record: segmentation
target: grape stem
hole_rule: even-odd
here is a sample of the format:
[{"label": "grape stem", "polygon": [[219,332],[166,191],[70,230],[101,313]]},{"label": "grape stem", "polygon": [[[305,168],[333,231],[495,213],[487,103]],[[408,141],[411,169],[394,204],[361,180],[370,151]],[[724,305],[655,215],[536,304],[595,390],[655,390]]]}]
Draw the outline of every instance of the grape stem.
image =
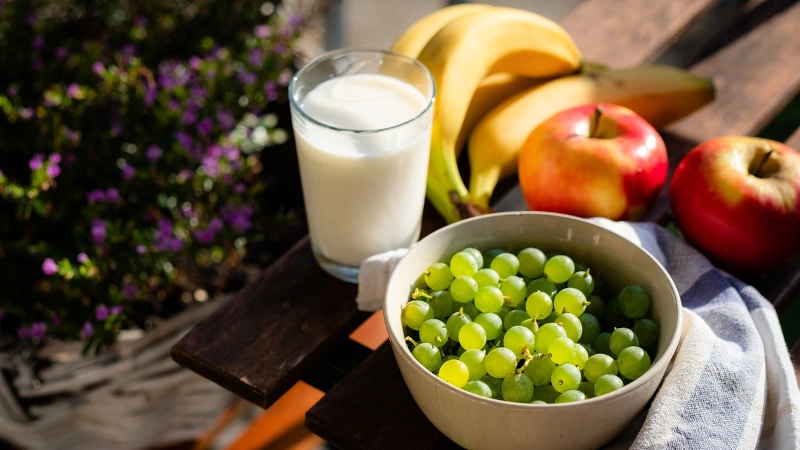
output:
[{"label": "grape stem", "polygon": [[419,288],[416,288],[414,292],[413,294],[412,292],[412,299],[416,300],[417,299],[421,297],[422,298],[429,299],[433,298],[431,296],[424,292],[419,290]]},{"label": "grape stem", "polygon": [[522,357],[521,360],[524,360],[524,363],[515,370],[515,374],[519,374],[523,372],[527,367],[530,362],[534,357],[529,351],[529,349],[525,345],[522,350],[523,359]]},{"label": "grape stem", "polygon": [[419,345],[416,341],[412,338],[406,335],[405,340],[411,342],[414,346],[415,347]]}]

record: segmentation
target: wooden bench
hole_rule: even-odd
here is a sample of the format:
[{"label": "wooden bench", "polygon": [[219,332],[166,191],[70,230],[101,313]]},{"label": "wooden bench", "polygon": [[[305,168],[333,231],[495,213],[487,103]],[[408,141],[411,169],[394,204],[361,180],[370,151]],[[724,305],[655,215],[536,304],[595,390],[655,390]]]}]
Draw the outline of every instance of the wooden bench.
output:
[{"label": "wooden bench", "polygon": [[[369,316],[355,308],[356,286],[329,277],[316,265],[307,236],[211,317],[199,324],[172,349],[175,361],[266,409],[298,380],[304,380],[328,392],[306,415],[307,428],[338,447],[371,449],[458,448],[431,425],[416,406],[401,377],[387,342],[374,352],[348,339],[348,335]],[[757,135],[800,92],[800,3],[780,0],[723,1],[719,0],[586,0],[562,22],[588,60],[619,68],[655,61],[667,61],[714,80],[718,96],[712,104],[663,131],[672,171],[682,156],[699,142],[721,135]],[[766,277],[749,281],[782,312],[800,292],[800,259]],[[670,220],[666,189],[646,219],[665,224]],[[431,208],[426,209],[423,226],[425,235],[444,224]],[[800,149],[800,128],[785,141],[795,149]],[[800,358],[800,340],[792,346],[793,358]]]}]

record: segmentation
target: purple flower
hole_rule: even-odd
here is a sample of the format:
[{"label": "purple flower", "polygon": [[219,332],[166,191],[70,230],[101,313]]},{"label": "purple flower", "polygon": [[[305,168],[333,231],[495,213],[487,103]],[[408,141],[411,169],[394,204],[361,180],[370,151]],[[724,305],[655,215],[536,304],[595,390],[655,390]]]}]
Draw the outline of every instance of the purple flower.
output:
[{"label": "purple flower", "polygon": [[82,252],[77,255],[77,261],[82,264],[86,264],[89,260],[88,255],[85,253]]},{"label": "purple flower", "polygon": [[139,27],[144,27],[148,24],[148,20],[146,17],[142,16],[138,16],[134,17],[133,22],[134,26]]},{"label": "purple flower", "polygon": [[100,189],[94,189],[87,194],[87,201],[90,203],[96,203],[105,201],[106,195],[104,191]]},{"label": "purple flower", "polygon": [[288,52],[288,47],[285,45],[281,43],[277,43],[274,47],[274,52],[281,56],[286,56]]},{"label": "purple flower", "polygon": [[32,323],[29,332],[29,336],[35,339],[44,340],[46,336],[47,326],[45,322],[36,322]]},{"label": "purple flower", "polygon": [[208,227],[204,230],[199,230],[194,233],[195,237],[199,243],[207,244],[213,241],[216,235],[223,227],[223,221],[218,218],[213,218],[209,223]]},{"label": "purple flower", "polygon": [[235,126],[235,120],[232,115],[228,110],[223,109],[219,109],[216,115],[217,121],[220,127],[224,130],[229,130]]},{"label": "purple flower", "polygon": [[138,293],[138,289],[135,285],[130,283],[127,283],[123,285],[122,290],[123,295],[128,299],[132,299],[135,298]]},{"label": "purple flower", "polygon": [[171,221],[164,218],[158,219],[157,228],[154,233],[154,249],[159,252],[164,252],[169,251],[176,252],[182,248],[182,242],[177,238],[173,237],[173,225]]},{"label": "purple flower", "polygon": [[44,37],[41,35],[36,35],[33,39],[31,45],[33,49],[38,51],[42,49],[44,45]]},{"label": "purple flower", "polygon": [[82,92],[79,86],[75,83],[71,83],[68,87],[66,92],[69,97],[75,99],[79,98],[82,94]]},{"label": "purple flower", "polygon": [[181,119],[181,123],[184,125],[190,125],[196,122],[197,118],[196,112],[195,110],[191,108],[187,108],[182,115]]},{"label": "purple flower", "polygon": [[220,172],[219,164],[219,160],[211,156],[207,156],[202,159],[201,164],[204,169],[207,176],[212,177],[216,177]]},{"label": "purple flower", "polygon": [[121,201],[120,193],[119,193],[118,189],[114,188],[108,188],[105,193],[106,199],[108,202],[112,202],[116,203]]},{"label": "purple flower", "polygon": [[172,111],[178,111],[180,108],[180,104],[177,100],[171,99],[169,99],[167,103],[167,107]]},{"label": "purple flower", "polygon": [[152,105],[155,100],[157,92],[156,88],[148,85],[145,89],[145,93],[143,99],[143,103],[148,106]]},{"label": "purple flower", "polygon": [[228,161],[231,162],[236,161],[240,158],[240,153],[238,149],[236,148],[229,148],[225,156]]},{"label": "purple flower", "polygon": [[62,323],[63,322],[61,318],[57,315],[52,315],[50,318],[51,323],[56,326],[60,326]]},{"label": "purple flower", "polygon": [[242,183],[236,183],[233,187],[233,192],[239,194],[244,193],[246,189],[245,185]]},{"label": "purple flower", "polygon": [[229,203],[224,206],[221,211],[222,218],[238,233],[242,233],[248,230],[252,226],[251,219],[254,210],[250,207],[245,205],[237,206]]},{"label": "purple flower", "polygon": [[159,65],[158,85],[163,87],[168,90],[171,90],[177,87],[183,86],[189,82],[190,78],[190,73],[187,71],[185,66],[175,61],[162,61]]},{"label": "purple flower", "polygon": [[106,238],[106,226],[107,224],[105,220],[95,218],[92,221],[91,228],[91,232],[95,246],[101,246]]},{"label": "purple flower", "polygon": [[286,69],[287,70],[283,70],[279,76],[278,80],[278,84],[282,86],[287,86],[290,82],[292,77],[292,73],[290,70]]},{"label": "purple flower", "polygon": [[43,163],[43,155],[40,153],[36,153],[29,162],[29,168],[34,171],[39,169],[42,167]]},{"label": "purple flower", "polygon": [[111,132],[112,136],[118,136],[122,134],[124,130],[124,126],[120,123],[116,122],[118,123],[113,123],[112,126]]},{"label": "purple flower", "polygon": [[206,88],[199,86],[195,86],[190,89],[190,96],[193,102],[198,106],[203,104],[205,100],[208,95],[208,92]]},{"label": "purple flower", "polygon": [[289,24],[294,27],[301,26],[299,25],[303,24],[303,19],[298,15],[292,15],[289,20]]},{"label": "purple flower", "polygon": [[248,60],[251,66],[258,68],[262,67],[263,61],[263,50],[259,48],[255,48],[250,51],[248,56]]},{"label": "purple flower", "polygon": [[115,305],[117,306],[112,306],[110,310],[111,314],[116,315],[120,314],[122,313],[124,309],[123,306],[119,305]]},{"label": "purple flower", "polygon": [[131,165],[126,163],[126,164],[121,167],[122,177],[125,179],[130,179],[134,177],[135,171],[134,167]]},{"label": "purple flower", "polygon": [[92,64],[92,71],[99,76],[103,76],[104,72],[105,72],[105,68],[102,62],[98,61],[97,61]]},{"label": "purple flower", "polygon": [[32,118],[34,112],[32,108],[22,107],[23,108],[19,108],[18,113],[20,117],[24,120],[28,120]]},{"label": "purple flower", "polygon": [[271,30],[269,26],[265,25],[259,25],[254,28],[254,35],[259,38],[266,38],[270,36],[271,34]]},{"label": "purple flower", "polygon": [[24,327],[19,327],[17,330],[17,335],[19,339],[24,339],[30,336],[30,330]]},{"label": "purple flower", "polygon": [[60,167],[56,164],[49,164],[47,167],[46,171],[47,175],[51,177],[51,178],[55,178],[59,176],[61,172],[61,171]]},{"label": "purple flower", "polygon": [[155,163],[163,154],[163,152],[161,148],[155,145],[151,145],[146,152],[146,157],[151,163]]},{"label": "purple flower", "polygon": [[10,86],[9,85],[7,92],[9,96],[15,96],[18,94],[19,90],[19,86],[15,84]]},{"label": "purple flower", "polygon": [[264,87],[267,95],[267,100],[269,101],[273,101],[277,99],[278,98],[277,91],[277,84],[272,81],[268,81],[270,82],[266,82]]},{"label": "purple flower", "polygon": [[175,137],[179,144],[188,150],[191,148],[193,142],[191,136],[187,133],[183,131],[179,131],[175,133]]},{"label": "purple flower", "polygon": [[237,78],[242,85],[249,86],[253,84],[257,81],[257,75],[253,73],[245,71],[243,71],[238,74]]},{"label": "purple flower", "polygon": [[198,56],[197,57],[196,55],[189,58],[189,65],[192,69],[197,71],[201,69],[202,64],[203,60]]},{"label": "purple flower", "polygon": [[146,251],[146,249],[144,245],[139,244],[139,245],[136,246],[136,251],[139,255],[143,255]]},{"label": "purple flower", "polygon": [[122,58],[124,64],[128,64],[131,58],[136,55],[137,49],[134,44],[129,43],[123,46],[120,51]]},{"label": "purple flower", "polygon": [[88,322],[85,322],[81,330],[81,335],[84,339],[88,339],[92,337],[94,334],[94,329],[91,323],[87,321]]},{"label": "purple flower", "polygon": [[199,122],[197,126],[197,133],[203,136],[207,136],[211,131],[213,127],[213,121],[209,118],[204,118]]},{"label": "purple flower", "polygon": [[59,47],[55,50],[54,55],[57,60],[62,60],[66,58],[69,54],[68,50],[67,48],[62,46],[63,47]]},{"label": "purple flower", "polygon": [[51,258],[48,258],[43,261],[42,266],[42,270],[44,274],[49,276],[58,273],[58,267],[55,261]]},{"label": "purple flower", "polygon": [[60,154],[56,153],[53,153],[49,155],[48,160],[51,164],[58,164],[60,163],[62,159]]},{"label": "purple flower", "polygon": [[107,319],[109,315],[109,311],[106,305],[102,304],[96,308],[95,313],[95,317],[97,321],[103,321]]},{"label": "purple flower", "polygon": [[72,130],[66,127],[65,126],[64,131],[65,137],[73,144],[78,142],[80,138],[80,132]]},{"label": "purple flower", "polygon": [[216,69],[212,68],[210,68],[205,72],[205,76],[207,80],[212,80],[216,78],[217,74],[217,73]]}]

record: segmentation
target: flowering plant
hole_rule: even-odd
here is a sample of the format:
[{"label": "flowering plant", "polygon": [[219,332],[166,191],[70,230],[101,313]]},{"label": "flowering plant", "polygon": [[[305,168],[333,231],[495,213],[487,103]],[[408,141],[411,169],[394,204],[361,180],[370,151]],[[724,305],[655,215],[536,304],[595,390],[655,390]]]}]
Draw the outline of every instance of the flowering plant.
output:
[{"label": "flowering plant", "polygon": [[[301,31],[300,20],[274,12],[274,4],[245,1],[155,0],[144,2],[74,0],[62,2],[0,0],[0,142],[0,328],[23,339],[43,340],[46,336],[85,340],[87,351],[113,343],[121,329],[142,325],[147,314],[168,313],[171,298],[186,299],[187,278],[202,278],[210,271],[240,262],[249,244],[263,238],[265,227],[258,220],[264,186],[260,153],[267,146],[287,139],[270,105],[281,101],[292,72],[293,46]],[[197,289],[193,299],[204,302],[209,292]]]}]

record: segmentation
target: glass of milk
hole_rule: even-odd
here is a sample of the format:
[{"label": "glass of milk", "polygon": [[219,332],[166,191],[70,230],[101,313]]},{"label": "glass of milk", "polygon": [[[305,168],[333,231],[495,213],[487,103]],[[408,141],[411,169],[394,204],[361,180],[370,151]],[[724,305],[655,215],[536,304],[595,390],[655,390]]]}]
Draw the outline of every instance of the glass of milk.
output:
[{"label": "glass of milk", "polygon": [[435,91],[434,81],[429,71],[418,60],[384,50],[370,49],[340,49],[319,56],[302,67],[289,85],[292,119],[311,243],[315,257],[324,270],[345,281],[357,282],[359,264],[369,256],[412,245],[418,240],[424,202]]}]

